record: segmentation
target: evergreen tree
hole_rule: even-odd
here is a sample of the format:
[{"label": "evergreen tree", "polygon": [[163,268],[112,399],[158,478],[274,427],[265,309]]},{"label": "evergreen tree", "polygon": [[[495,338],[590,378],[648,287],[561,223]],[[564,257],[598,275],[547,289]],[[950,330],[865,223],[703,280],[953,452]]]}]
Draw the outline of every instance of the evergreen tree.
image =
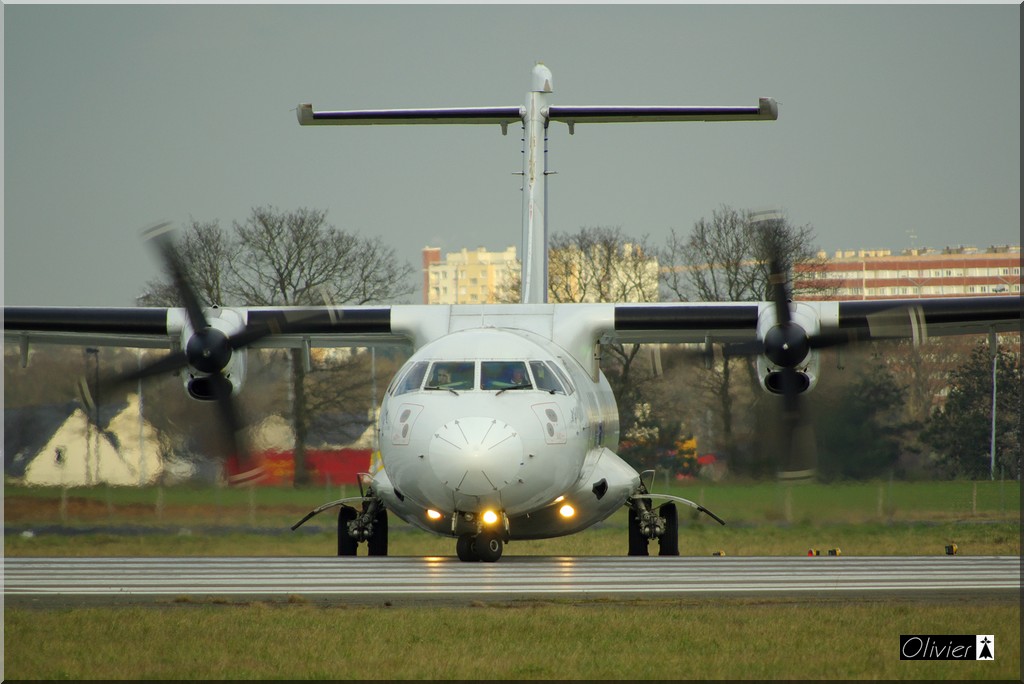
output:
[{"label": "evergreen tree", "polygon": [[819,460],[819,473],[825,479],[867,479],[885,475],[896,465],[900,452],[900,436],[903,426],[901,407],[905,401],[906,389],[897,382],[878,355],[874,356],[858,379],[839,393],[834,404],[822,419],[818,431],[820,441]]},{"label": "evergreen tree", "polygon": [[[924,442],[934,449],[937,463],[949,477],[988,478],[991,473],[992,400],[992,353],[986,341],[981,341],[972,351],[968,361],[950,372],[950,390],[945,406],[931,416],[922,435]],[[996,352],[997,394],[996,417],[996,452],[995,475],[1019,478],[1021,446],[1021,390],[1022,376],[1019,353],[1000,346]]]}]

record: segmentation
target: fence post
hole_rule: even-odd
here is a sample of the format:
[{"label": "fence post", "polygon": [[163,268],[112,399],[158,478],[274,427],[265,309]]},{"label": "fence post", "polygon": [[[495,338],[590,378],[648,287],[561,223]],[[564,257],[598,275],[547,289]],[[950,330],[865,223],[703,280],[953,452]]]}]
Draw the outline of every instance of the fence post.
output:
[{"label": "fence post", "polygon": [[249,492],[249,518],[250,526],[255,527],[256,519],[255,487],[252,483],[248,486]]}]

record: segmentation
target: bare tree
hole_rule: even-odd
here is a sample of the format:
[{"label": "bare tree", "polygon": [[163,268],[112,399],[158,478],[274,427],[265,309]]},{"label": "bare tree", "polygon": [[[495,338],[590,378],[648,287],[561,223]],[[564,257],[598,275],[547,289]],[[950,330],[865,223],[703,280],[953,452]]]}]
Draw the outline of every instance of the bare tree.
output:
[{"label": "bare tree", "polygon": [[556,302],[638,302],[655,301],[658,296],[657,251],[649,247],[647,235],[638,239],[625,235],[620,227],[599,227],[583,227],[574,234],[557,234],[551,238],[549,253],[549,298]]},{"label": "bare tree", "polygon": [[811,276],[822,271],[825,260],[814,245],[814,230],[810,225],[796,226],[783,217],[760,221],[749,211],[740,211],[724,205],[713,212],[711,220],[699,219],[688,237],[683,237],[671,229],[666,248],[658,254],[662,265],[662,284],[670,297],[679,301],[767,301],[772,299],[770,276],[771,258],[777,256],[788,274],[787,287],[794,297],[822,294],[829,287]]},{"label": "bare tree", "polygon": [[[658,300],[658,273],[657,250],[650,246],[647,236],[636,238],[625,234],[621,227],[597,227],[584,227],[572,234],[556,234],[551,239],[549,253],[549,296],[552,302],[648,302]],[[618,400],[624,435],[630,428],[636,415],[632,408],[642,401],[642,385],[654,376],[653,370],[638,371],[634,362],[643,357],[643,345],[614,343],[602,346],[604,368]]]}]

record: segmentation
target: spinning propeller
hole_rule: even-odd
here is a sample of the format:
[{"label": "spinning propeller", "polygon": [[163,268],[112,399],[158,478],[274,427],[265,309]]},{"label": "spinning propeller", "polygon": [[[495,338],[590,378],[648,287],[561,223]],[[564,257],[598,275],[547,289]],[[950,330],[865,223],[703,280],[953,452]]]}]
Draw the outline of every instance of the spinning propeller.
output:
[{"label": "spinning propeller", "polygon": [[812,349],[821,348],[818,337],[809,336],[803,326],[793,320],[789,307],[790,298],[786,286],[789,274],[778,253],[771,256],[769,277],[776,324],[763,336],[761,352],[778,370],[769,374],[765,381],[772,390],[782,395],[783,401],[776,454],[777,476],[784,480],[799,480],[812,479],[816,474],[817,461],[813,427],[806,417],[806,411],[801,404],[801,394],[809,387],[807,377],[795,369],[805,360]]},{"label": "spinning propeller", "polygon": [[243,325],[239,330],[231,331],[211,323],[202,309],[197,295],[188,277],[184,263],[173,243],[171,224],[164,222],[145,230],[142,235],[156,250],[185,308],[190,333],[183,350],[175,351],[137,370],[118,377],[114,382],[126,384],[150,377],[185,370],[189,372],[188,391],[194,398],[217,402],[226,444],[226,457],[237,459],[243,476],[250,470],[251,465],[242,430],[243,423],[232,395],[234,388],[230,378],[231,362],[235,353],[273,333],[269,326]]},{"label": "spinning propeller", "polygon": [[745,343],[727,344],[722,353],[728,356],[760,356],[770,362],[764,384],[772,392],[782,396],[781,411],[774,427],[777,435],[774,458],[779,479],[793,481],[811,480],[815,477],[817,469],[817,451],[813,425],[808,418],[802,394],[810,388],[811,380],[802,370],[807,364],[812,351],[881,338],[913,338],[915,345],[926,338],[923,318],[918,311],[901,306],[866,316],[867,329],[821,330],[808,333],[803,324],[794,318],[790,309],[790,297],[786,285],[790,278],[780,254],[776,252],[770,255],[769,282],[775,322],[760,339]]}]

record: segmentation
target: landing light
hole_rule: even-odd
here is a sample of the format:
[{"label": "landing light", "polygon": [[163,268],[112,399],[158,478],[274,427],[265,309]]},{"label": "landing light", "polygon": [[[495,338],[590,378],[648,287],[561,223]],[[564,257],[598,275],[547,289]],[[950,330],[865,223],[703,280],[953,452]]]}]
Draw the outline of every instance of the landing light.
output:
[{"label": "landing light", "polygon": [[498,514],[491,510],[488,510],[483,513],[482,518],[484,523],[488,525],[492,525],[498,521]]},{"label": "landing light", "polygon": [[431,520],[438,520],[442,518],[442,514],[437,511],[429,508],[426,512],[427,517]]},{"label": "landing light", "polygon": [[569,504],[564,504],[559,510],[560,515],[565,518],[570,518],[575,515],[575,511],[573,507]]},{"label": "landing light", "polygon": [[565,497],[564,495],[561,495],[554,500],[554,503],[558,503],[564,501]]}]

